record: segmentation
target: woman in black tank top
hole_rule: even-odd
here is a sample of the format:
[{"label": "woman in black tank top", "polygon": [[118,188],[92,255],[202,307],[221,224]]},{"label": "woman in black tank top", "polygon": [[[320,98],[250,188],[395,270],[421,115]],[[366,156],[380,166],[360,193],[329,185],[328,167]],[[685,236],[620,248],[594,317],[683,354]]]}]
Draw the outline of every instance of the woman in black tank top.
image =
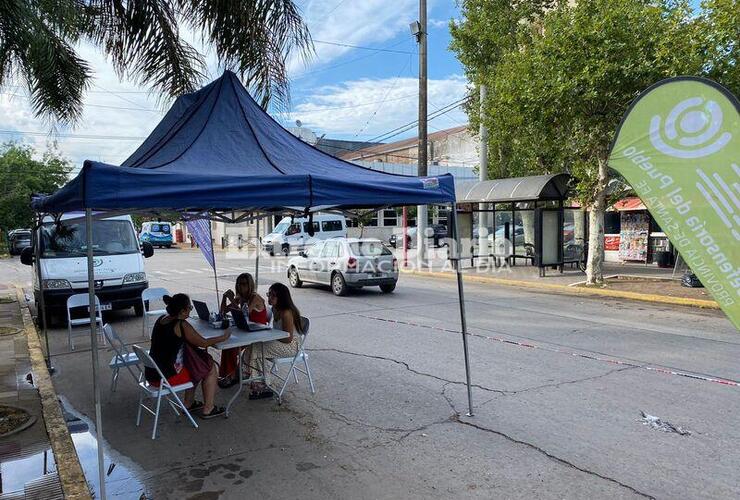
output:
[{"label": "woman in black tank top", "polygon": [[[200,354],[210,361],[210,357],[203,349],[226,340],[230,337],[230,330],[225,330],[223,335],[217,337],[205,339],[187,321],[192,307],[189,297],[183,293],[172,296],[163,296],[166,306],[167,314],[158,318],[153,328],[150,355],[171,385],[181,384],[192,381],[195,386],[200,385],[202,390],[204,402],[194,401],[195,387],[184,392],[184,403],[189,410],[202,409],[202,418],[211,418],[225,413],[224,408],[215,406],[214,402],[218,379],[216,363],[206,364],[204,373],[196,374],[196,364],[190,357]],[[161,379],[155,369],[145,368],[145,379],[153,385],[159,385]]]},{"label": "woman in black tank top", "polygon": [[[158,318],[153,328],[150,355],[167,379],[177,374],[180,370],[177,365],[178,359],[181,365],[183,356],[182,351],[184,343],[183,338],[175,333],[175,326],[181,322],[166,315]],[[156,370],[148,367],[145,370],[145,378],[151,383],[159,383],[160,377]]]}]

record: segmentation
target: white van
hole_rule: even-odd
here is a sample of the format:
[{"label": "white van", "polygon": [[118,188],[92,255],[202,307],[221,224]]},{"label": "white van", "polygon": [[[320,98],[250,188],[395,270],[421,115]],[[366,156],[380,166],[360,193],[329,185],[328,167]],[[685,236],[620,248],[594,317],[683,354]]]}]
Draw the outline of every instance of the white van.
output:
[{"label": "white van", "polygon": [[262,246],[271,256],[278,252],[286,256],[292,251],[297,251],[305,249],[317,241],[338,237],[347,237],[346,219],[343,215],[325,214],[313,214],[313,236],[309,236],[309,219],[304,217],[284,217],[272,232],[263,238]]},{"label": "white van", "polygon": [[[33,246],[25,248],[20,261],[33,267],[34,298],[38,306],[39,299],[38,266],[44,285],[44,296],[48,319],[53,314],[66,315],[66,301],[72,294],[88,293],[86,229],[84,213],[69,213],[63,215],[59,225],[50,217],[45,218],[43,226],[33,234]],[[142,316],[144,311],[140,299],[142,291],[148,287],[142,253],[131,217],[123,215],[93,221],[93,232],[95,280],[95,292],[101,303],[101,310],[120,309],[133,307],[137,316]],[[151,244],[144,243],[144,256],[149,257],[153,252]],[[34,262],[35,248],[40,242],[40,262]]]},{"label": "white van", "polygon": [[141,230],[139,234],[139,240],[141,243],[148,242],[154,246],[170,248],[174,242],[171,223],[167,222],[159,222],[149,221],[144,223],[143,221]]}]

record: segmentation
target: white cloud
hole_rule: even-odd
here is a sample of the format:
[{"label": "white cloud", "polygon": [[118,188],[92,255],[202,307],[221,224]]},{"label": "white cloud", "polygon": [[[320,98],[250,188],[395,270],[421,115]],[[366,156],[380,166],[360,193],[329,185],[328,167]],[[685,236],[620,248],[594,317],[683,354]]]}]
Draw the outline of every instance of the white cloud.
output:
[{"label": "white cloud", "polygon": [[[297,105],[289,115],[290,120],[300,119],[304,125],[319,132],[350,138],[359,132],[358,140],[369,138],[418,119],[418,80],[414,78],[390,78],[388,79],[360,79],[320,88],[312,95],[308,97],[308,102]],[[467,92],[467,81],[463,76],[453,75],[444,79],[432,79],[428,81],[428,90],[429,112],[464,97]],[[458,108],[431,122],[434,127],[447,128],[467,122],[467,118],[462,109]]]},{"label": "white cloud", "polygon": [[429,19],[428,22],[428,27],[433,28],[447,28],[449,24],[450,21],[446,19]]}]

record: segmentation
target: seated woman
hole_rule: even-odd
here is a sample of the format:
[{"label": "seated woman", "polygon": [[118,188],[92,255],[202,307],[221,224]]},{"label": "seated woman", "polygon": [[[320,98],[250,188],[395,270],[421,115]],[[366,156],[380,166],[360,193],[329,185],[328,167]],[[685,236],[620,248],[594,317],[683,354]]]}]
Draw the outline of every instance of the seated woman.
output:
[{"label": "seated woman", "polygon": [[[290,333],[287,338],[265,342],[263,346],[265,358],[289,357],[294,356],[298,350],[298,334],[302,333],[301,314],[292,301],[289,289],[283,283],[274,283],[270,288],[267,295],[269,303],[273,312],[273,328]],[[253,384],[250,399],[258,399],[272,396],[273,392],[268,389],[264,383]],[[250,362],[250,367],[254,367],[261,372],[265,373],[262,363],[262,351],[258,347],[251,351]]]},{"label": "seated woman", "polygon": [[[267,310],[264,299],[256,291],[256,285],[251,273],[242,273],[237,278],[234,290],[227,290],[223,296],[219,312],[224,315],[227,311],[235,309],[241,310],[250,321],[264,324],[268,323]],[[238,383],[238,375],[237,371],[239,347],[223,350],[219,370],[219,379],[218,383],[221,388],[227,388]],[[249,354],[249,347],[246,354],[248,360]]]},{"label": "seated woman", "polygon": [[[217,384],[217,376],[216,365],[205,349],[210,346],[226,340],[230,337],[230,331],[226,330],[222,336],[206,339],[202,337],[187,320],[193,307],[188,296],[180,293],[173,296],[164,296],[167,314],[157,318],[152,333],[150,354],[171,386],[192,382],[195,387],[184,392],[184,403],[189,410],[202,409],[202,418],[208,419],[225,413],[224,407],[215,406],[214,401]],[[145,368],[145,378],[151,384],[158,387],[161,383],[159,375],[155,369]],[[195,388],[201,383],[204,402],[194,401]]]}]

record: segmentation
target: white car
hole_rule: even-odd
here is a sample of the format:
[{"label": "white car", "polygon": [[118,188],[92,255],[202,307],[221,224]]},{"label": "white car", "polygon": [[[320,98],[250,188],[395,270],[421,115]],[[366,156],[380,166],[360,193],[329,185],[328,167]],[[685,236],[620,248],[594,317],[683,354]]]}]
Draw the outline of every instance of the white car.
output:
[{"label": "white car", "polygon": [[288,277],[290,285],[297,288],[306,282],[330,285],[334,294],[340,296],[345,295],[349,289],[370,286],[379,286],[384,293],[391,293],[395,289],[399,274],[397,261],[389,249],[378,239],[334,238],[329,240],[317,242],[305,252],[301,252],[299,256],[291,258],[288,263]]}]

